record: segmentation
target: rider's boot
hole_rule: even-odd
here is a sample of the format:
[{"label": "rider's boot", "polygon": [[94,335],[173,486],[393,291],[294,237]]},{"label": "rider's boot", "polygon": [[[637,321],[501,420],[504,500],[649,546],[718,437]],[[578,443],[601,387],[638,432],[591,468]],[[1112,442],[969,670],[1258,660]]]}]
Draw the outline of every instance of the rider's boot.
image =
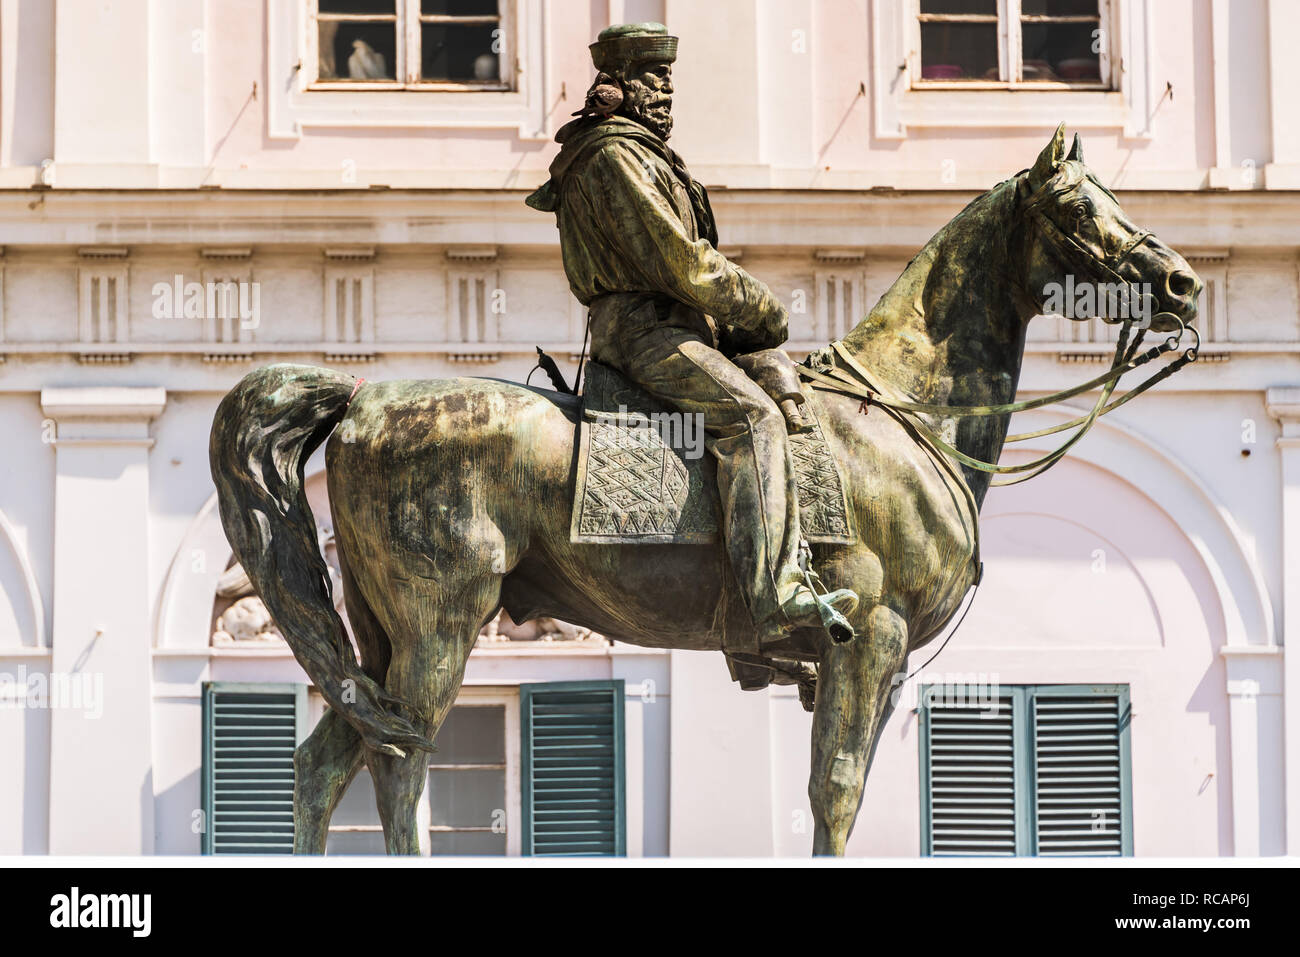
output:
[{"label": "rider's boot", "polygon": [[798,578],[793,574],[783,576],[785,583],[780,592],[781,598],[778,610],[764,621],[757,624],[760,649],[783,640],[795,629],[803,627],[823,627],[837,643],[851,640],[854,635],[852,627],[845,616],[852,613],[859,603],[859,597],[852,589],[843,588],[817,596],[802,577],[802,572],[795,568]]}]

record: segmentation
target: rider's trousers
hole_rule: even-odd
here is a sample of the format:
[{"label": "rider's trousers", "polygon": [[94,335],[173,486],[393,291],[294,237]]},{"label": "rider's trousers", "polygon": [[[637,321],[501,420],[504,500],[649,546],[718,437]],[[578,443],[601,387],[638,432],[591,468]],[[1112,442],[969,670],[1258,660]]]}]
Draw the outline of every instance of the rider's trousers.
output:
[{"label": "rider's trousers", "polygon": [[701,416],[707,450],[716,458],[722,517],[722,533],[734,574],[755,624],[778,616],[781,602],[798,583],[797,548],[801,537],[795,474],[783,415],[769,395],[702,336],[705,330],[655,323],[621,331],[616,348],[601,348],[604,337],[593,327],[593,358],[613,366],[660,401],[682,413]]}]

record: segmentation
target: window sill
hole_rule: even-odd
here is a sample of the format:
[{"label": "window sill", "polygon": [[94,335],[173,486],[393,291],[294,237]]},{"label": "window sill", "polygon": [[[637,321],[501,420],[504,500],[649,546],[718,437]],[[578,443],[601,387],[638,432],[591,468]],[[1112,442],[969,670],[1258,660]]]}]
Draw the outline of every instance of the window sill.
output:
[{"label": "window sill", "polygon": [[948,84],[934,88],[915,88],[902,95],[897,117],[905,127],[935,128],[1054,128],[1061,120],[1073,127],[1124,127],[1128,119],[1129,109],[1122,94],[1115,91],[1060,86],[1036,87],[981,86],[973,88]]},{"label": "window sill", "polygon": [[1111,88],[1105,83],[1032,82],[990,81],[950,81],[923,80],[915,82],[909,92],[940,90],[962,91],[981,90],[1052,92],[1073,92],[1090,91],[1111,92]]},{"label": "window sill", "polygon": [[423,92],[446,93],[507,93],[516,92],[512,84],[502,83],[417,82],[401,83],[390,81],[317,80],[307,84],[305,93],[328,92]]}]

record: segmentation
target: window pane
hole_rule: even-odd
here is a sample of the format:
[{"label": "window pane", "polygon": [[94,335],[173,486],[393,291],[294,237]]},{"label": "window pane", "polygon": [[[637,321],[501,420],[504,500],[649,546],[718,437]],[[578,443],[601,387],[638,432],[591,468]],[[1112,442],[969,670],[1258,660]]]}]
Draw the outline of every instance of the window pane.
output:
[{"label": "window pane", "polygon": [[429,772],[426,794],[431,810],[430,824],[437,825],[463,827],[490,827],[495,823],[504,824],[505,799],[505,770],[443,770],[433,769]]},{"label": "window pane", "polygon": [[504,856],[506,852],[506,837],[505,833],[477,832],[460,833],[456,832],[430,832],[431,854],[437,855],[482,856]]},{"label": "window pane", "polygon": [[437,734],[435,742],[438,751],[430,756],[430,765],[483,764],[505,764],[505,708],[498,706],[456,706],[451,710]]},{"label": "window pane", "polygon": [[498,15],[498,0],[422,0],[421,11],[423,15],[462,16],[473,16]]},{"label": "window pane", "polygon": [[367,769],[363,767],[358,772],[339,803],[330,821],[331,826],[346,826],[379,825],[381,822],[378,814],[372,779]]},{"label": "window pane", "polygon": [[960,14],[997,15],[997,0],[921,0],[920,11],[924,14]]},{"label": "window pane", "polygon": [[922,78],[928,80],[998,80],[998,44],[996,24],[940,23],[922,23]]},{"label": "window pane", "polygon": [[395,15],[397,0],[318,0],[318,12],[324,14],[336,14]]},{"label": "window pane", "polygon": [[499,58],[493,48],[495,43],[499,50],[499,29],[495,24],[469,25],[429,24],[422,24],[422,78],[427,81],[474,82],[498,82],[500,78]]},{"label": "window pane", "polygon": [[1092,23],[1026,23],[1022,25],[1024,77],[1026,81],[1096,82],[1100,81],[1100,62],[1098,54],[1093,52],[1093,31],[1098,28]]},{"label": "window pane", "polygon": [[330,831],[327,841],[326,855],[374,855],[383,856],[386,852],[383,832],[342,832]]},{"label": "window pane", "polygon": [[1069,16],[1080,15],[1099,16],[1099,5],[1098,0],[1022,0],[1022,14],[1029,15]]},{"label": "window pane", "polygon": [[396,64],[396,23],[358,23],[321,20],[319,24],[319,79],[377,80],[394,79]]}]

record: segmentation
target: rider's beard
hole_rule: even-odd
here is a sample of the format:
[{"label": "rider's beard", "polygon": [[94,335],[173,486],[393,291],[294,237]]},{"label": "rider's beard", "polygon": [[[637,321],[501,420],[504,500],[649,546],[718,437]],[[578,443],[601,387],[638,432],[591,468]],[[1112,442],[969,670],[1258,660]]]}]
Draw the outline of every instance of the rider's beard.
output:
[{"label": "rider's beard", "polygon": [[626,91],[623,110],[629,118],[648,128],[662,139],[667,140],[670,136],[673,123],[671,113],[672,99],[671,95],[654,92],[640,86],[634,86]]}]

